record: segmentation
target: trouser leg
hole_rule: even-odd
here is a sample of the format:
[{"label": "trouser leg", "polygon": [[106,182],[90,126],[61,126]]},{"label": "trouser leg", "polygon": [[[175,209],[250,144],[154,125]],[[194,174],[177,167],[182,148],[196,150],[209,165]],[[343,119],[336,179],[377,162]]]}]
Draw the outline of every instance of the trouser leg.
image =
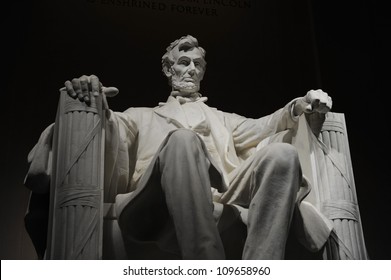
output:
[{"label": "trouser leg", "polygon": [[249,185],[250,187],[249,193],[251,201],[249,206],[248,219],[248,234],[243,253],[243,259],[284,259],[286,241],[289,233],[289,228],[293,213],[296,196],[302,177],[300,166],[297,153],[294,147],[288,144],[276,143],[268,146],[257,152],[250,166],[251,173]]},{"label": "trouser leg", "polygon": [[168,210],[173,221],[179,246],[184,259],[224,259],[224,250],[213,215],[213,206],[210,181],[208,172],[210,165],[199,138],[195,133],[189,130],[179,129],[171,134],[166,144],[162,149],[158,157],[158,161],[161,177],[161,184],[165,197]]}]

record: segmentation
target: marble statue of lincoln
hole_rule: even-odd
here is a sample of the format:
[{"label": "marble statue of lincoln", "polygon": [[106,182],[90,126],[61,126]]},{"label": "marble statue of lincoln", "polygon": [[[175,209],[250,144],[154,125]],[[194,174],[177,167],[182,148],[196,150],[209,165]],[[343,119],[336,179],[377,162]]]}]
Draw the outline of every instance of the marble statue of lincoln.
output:
[{"label": "marble statue of lincoln", "polygon": [[[207,98],[200,94],[200,85],[206,70],[205,50],[199,46],[196,38],[187,35],[171,43],[162,59],[163,72],[168,79],[171,89],[168,99],[153,108],[130,108],[123,113],[110,110],[105,97],[117,94],[118,89],[103,86],[97,76],[93,75],[76,78],[65,82],[65,89],[70,96],[88,104],[99,95],[104,95],[106,110],[105,141],[105,173],[104,200],[115,204],[118,223],[124,240],[140,240],[147,236],[163,251],[179,254],[182,259],[225,259],[225,251],[219,234],[218,225],[222,216],[227,208],[233,209],[247,228],[247,235],[242,254],[242,259],[283,259],[290,226],[296,222],[294,213],[298,208],[300,190],[306,185],[296,148],[289,143],[289,136],[296,130],[299,115],[316,112],[326,114],[332,107],[332,99],[323,90],[311,90],[303,97],[296,98],[272,114],[255,119],[221,111],[206,104]],[[311,230],[303,229],[307,236],[308,248],[320,249],[326,241],[331,229],[325,226]],[[319,214],[319,220],[314,226],[321,224],[323,218]],[[31,162],[41,159],[32,157]],[[312,223],[303,223],[310,228]]]}]

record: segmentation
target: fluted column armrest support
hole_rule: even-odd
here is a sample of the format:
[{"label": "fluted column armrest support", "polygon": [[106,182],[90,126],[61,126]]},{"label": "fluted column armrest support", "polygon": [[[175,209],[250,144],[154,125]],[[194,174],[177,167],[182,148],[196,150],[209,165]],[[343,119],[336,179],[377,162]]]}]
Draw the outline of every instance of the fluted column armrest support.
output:
[{"label": "fluted column armrest support", "polygon": [[346,125],[344,114],[340,113],[329,112],[325,115],[317,114],[313,114],[305,116],[306,122],[313,133],[309,133],[310,154],[307,159],[311,168],[313,190],[312,199],[319,211],[334,223],[334,230],[326,246],[324,254],[324,258],[329,259],[368,259],[365,245],[354,179]]},{"label": "fluted column armrest support", "polygon": [[53,162],[51,179],[48,241],[46,255],[46,259],[102,259],[103,200],[104,134],[104,115],[101,97],[98,97],[88,105],[76,99],[72,99],[66,92],[61,91],[55,125],[53,141]]}]

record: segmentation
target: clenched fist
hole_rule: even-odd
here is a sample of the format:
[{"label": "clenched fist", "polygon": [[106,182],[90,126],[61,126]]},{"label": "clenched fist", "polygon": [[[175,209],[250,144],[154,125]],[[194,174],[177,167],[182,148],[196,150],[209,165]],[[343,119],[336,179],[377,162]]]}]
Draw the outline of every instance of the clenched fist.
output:
[{"label": "clenched fist", "polygon": [[332,106],[332,100],[330,96],[325,92],[320,89],[316,90],[312,90],[308,91],[304,97],[298,99],[295,104],[293,112],[295,116],[299,116],[303,113],[311,113],[316,112],[320,113],[325,114],[331,110]]}]

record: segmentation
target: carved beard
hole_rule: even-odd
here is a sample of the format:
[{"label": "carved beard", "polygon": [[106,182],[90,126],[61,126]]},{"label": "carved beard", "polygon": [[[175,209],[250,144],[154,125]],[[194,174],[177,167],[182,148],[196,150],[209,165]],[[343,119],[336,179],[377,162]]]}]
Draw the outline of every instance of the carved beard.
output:
[{"label": "carved beard", "polygon": [[182,93],[187,93],[189,94],[194,93],[199,91],[199,84],[195,84],[191,82],[178,81],[174,79],[172,79],[172,88]]}]

